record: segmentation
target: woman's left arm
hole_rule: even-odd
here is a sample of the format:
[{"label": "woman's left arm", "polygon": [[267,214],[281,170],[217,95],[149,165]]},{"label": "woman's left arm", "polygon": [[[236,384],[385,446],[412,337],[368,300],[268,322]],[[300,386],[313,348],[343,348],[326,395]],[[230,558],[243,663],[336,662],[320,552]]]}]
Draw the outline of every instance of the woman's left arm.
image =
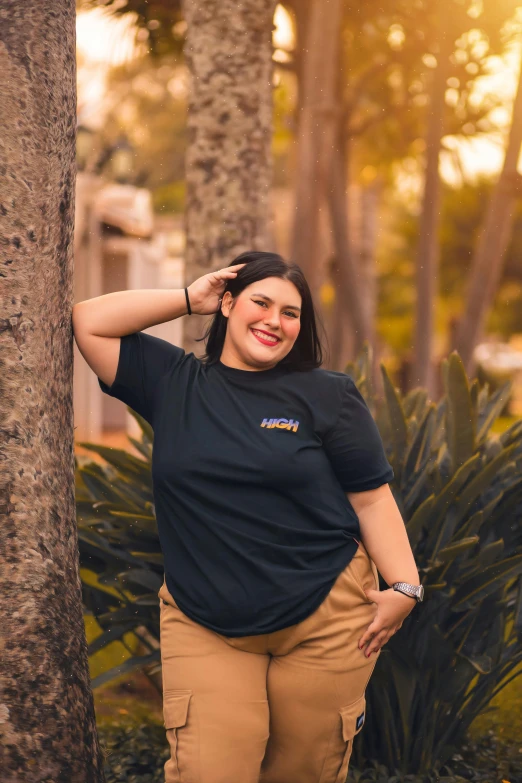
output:
[{"label": "woman's left arm", "polygon": [[[362,492],[347,493],[347,497],[359,519],[362,542],[372,560],[388,585],[401,581],[416,585],[421,583],[403,519],[388,484],[384,484],[376,489]],[[374,619],[359,641],[360,648],[370,641],[365,654],[368,658],[372,652],[380,649],[401,626],[404,619],[410,614],[416,603],[416,599],[394,590],[390,587],[383,591],[371,590],[366,591],[369,599],[377,603],[377,611]]]}]

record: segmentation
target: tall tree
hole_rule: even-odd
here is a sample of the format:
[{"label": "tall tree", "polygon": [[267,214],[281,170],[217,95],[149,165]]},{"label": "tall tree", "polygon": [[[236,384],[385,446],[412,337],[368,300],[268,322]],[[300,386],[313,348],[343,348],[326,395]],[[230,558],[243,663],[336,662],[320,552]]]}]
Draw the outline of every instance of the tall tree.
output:
[{"label": "tall tree", "polygon": [[[208,0],[203,4],[196,0],[184,0],[183,7],[187,30],[184,52],[190,75],[188,115],[188,144],[186,158],[185,259],[187,284],[212,270],[228,264],[239,253],[249,249],[265,250],[270,247],[268,228],[270,213],[272,118],[272,31],[276,0]],[[185,349],[201,354],[201,343],[194,342],[202,333],[202,316],[185,318]]]},{"label": "tall tree", "polygon": [[306,23],[301,26],[305,39],[303,45],[306,54],[302,64],[300,90],[299,131],[298,135],[295,198],[295,213],[293,226],[292,255],[305,272],[314,294],[318,291],[320,280],[318,269],[319,235],[319,209],[324,197],[329,175],[329,165],[336,139],[337,123],[336,118],[341,109],[338,100],[338,80],[340,37],[342,14],[342,0],[330,0],[325,4],[320,0],[311,0],[306,6]]},{"label": "tall tree", "polygon": [[[365,254],[348,236],[351,201],[345,197],[347,177],[356,182],[363,167],[372,166],[382,180],[394,185],[390,165],[402,158],[419,154],[420,136],[424,137],[425,190],[419,224],[418,265],[417,343],[421,375],[426,378],[432,360],[433,312],[437,289],[439,157],[444,134],[460,135],[465,138],[491,130],[492,123],[487,116],[493,107],[490,95],[478,105],[473,94],[475,83],[488,71],[488,56],[502,50],[499,29],[513,11],[506,0],[498,0],[493,21],[491,8],[487,14],[476,3],[442,0],[435,5],[421,2],[414,5],[399,1],[359,4],[344,0],[341,36],[344,55],[342,85],[337,102],[341,110],[334,114],[339,124],[332,156],[329,202],[335,251],[334,276],[336,285],[337,313],[332,341],[334,365],[339,354],[341,332],[339,318],[350,323],[355,351],[374,334],[369,319],[375,304],[368,307],[368,287],[361,284],[368,270],[359,269]],[[305,88],[306,61],[316,50],[306,45],[311,1],[292,0],[298,23],[298,50],[295,59],[300,77],[299,89]],[[316,244],[312,236],[307,243],[307,255]],[[316,222],[312,219],[305,224],[309,235]],[[299,126],[299,136],[307,130],[305,125]],[[478,42],[481,27],[487,31]],[[307,143],[299,138],[300,145],[306,149]],[[318,202],[314,192],[308,199]],[[446,91],[454,93],[446,101]],[[380,373],[374,379],[378,387]],[[296,178],[302,178],[302,167]]]},{"label": "tall tree", "polygon": [[435,50],[436,64],[431,76],[425,138],[425,159],[424,182],[418,238],[416,272],[417,290],[415,328],[415,354],[413,372],[413,385],[424,386],[434,397],[433,348],[435,334],[434,323],[434,311],[437,293],[439,250],[438,232],[440,219],[440,201],[441,185],[439,173],[439,162],[445,128],[446,110],[445,96],[447,88],[447,81],[451,73],[450,57],[454,48],[453,24],[447,10],[439,6],[434,9]]},{"label": "tall tree", "polygon": [[51,780],[92,783],[104,780],[102,758],[97,738],[83,618],[75,508],[72,387],[73,341],[71,315],[73,292],[72,246],[74,211],[76,115],[75,8],[74,0],[27,0],[22,5],[14,0],[0,0],[0,66],[2,73],[0,127],[0,257],[2,301],[0,328],[2,347],[0,454],[0,613],[1,617],[0,728],[2,783]]},{"label": "tall tree", "polygon": [[454,348],[459,352],[468,373],[474,372],[475,366],[473,355],[476,346],[482,336],[487,314],[492,306],[502,272],[505,255],[511,235],[517,199],[522,194],[521,177],[516,171],[522,143],[522,67],[520,67],[517,91],[514,101],[510,131],[502,170],[491,197],[483,226],[473,258],[463,315],[459,320]]},{"label": "tall tree", "polygon": [[[436,61],[432,76],[426,121],[424,181],[416,265],[417,293],[415,328],[415,351],[412,384],[425,386],[433,398],[439,390],[433,367],[435,332],[434,309],[438,292],[440,193],[439,159],[444,136],[459,129],[487,127],[490,104],[486,99],[477,108],[472,89],[479,73],[487,72],[489,56],[500,51],[506,43],[500,31],[513,13],[513,8],[509,0],[499,0],[495,3],[477,5],[473,0],[442,0],[428,9],[428,56]],[[446,95],[449,86],[460,93],[451,112]],[[475,80],[470,80],[468,74],[475,74]]]}]

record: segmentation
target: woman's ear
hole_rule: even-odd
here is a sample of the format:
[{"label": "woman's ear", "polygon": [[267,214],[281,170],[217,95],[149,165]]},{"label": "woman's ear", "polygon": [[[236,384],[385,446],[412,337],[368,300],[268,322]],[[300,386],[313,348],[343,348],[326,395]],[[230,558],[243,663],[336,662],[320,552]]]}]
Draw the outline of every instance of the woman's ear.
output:
[{"label": "woman's ear", "polygon": [[233,299],[232,295],[229,291],[225,291],[221,301],[221,311],[224,316],[228,318],[232,305]]}]

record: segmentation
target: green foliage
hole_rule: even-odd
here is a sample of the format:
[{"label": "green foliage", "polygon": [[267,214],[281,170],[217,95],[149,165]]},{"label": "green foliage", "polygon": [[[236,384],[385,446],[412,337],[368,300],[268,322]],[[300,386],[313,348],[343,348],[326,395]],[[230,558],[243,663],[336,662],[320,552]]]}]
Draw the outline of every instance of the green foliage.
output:
[{"label": "green foliage", "polygon": [[[171,186],[169,207],[174,207],[173,211],[178,211],[182,205],[179,200],[179,184],[184,178],[184,160],[186,145],[187,88],[183,61],[171,55],[156,59],[141,57],[111,70],[108,81],[108,89],[111,97],[110,108],[102,126],[95,134],[94,144],[99,148],[105,149],[122,135],[131,143],[135,157],[134,184],[152,189],[157,202],[156,191]],[[174,194],[177,200],[176,204],[171,203]]]},{"label": "green foliage", "polygon": [[[403,517],[425,591],[425,601],[416,608],[383,649],[367,690],[367,727],[353,751],[353,764],[362,769],[365,759],[377,759],[396,775],[441,771],[463,743],[469,726],[504,686],[521,672],[522,588],[522,421],[517,421],[499,436],[490,432],[509,395],[509,382],[490,395],[488,387],[480,388],[476,379],[469,385],[460,358],[453,352],[442,366],[445,394],[437,405],[428,399],[426,390],[418,387],[402,397],[382,365],[386,403],[374,412],[396,477],[391,489]],[[163,579],[163,559],[158,539],[151,484],[152,428],[137,414],[129,409],[142,428],[141,441],[130,438],[143,460],[122,450],[86,443],[80,445],[97,453],[107,462],[106,468],[89,461],[77,465],[77,505],[81,566],[96,575],[96,584],[82,582],[85,613],[94,616],[103,632],[88,645],[91,655],[130,631],[150,645],[146,654],[133,656],[92,680],[95,687],[142,666],[159,666],[159,592]],[[370,379],[371,350],[367,344],[355,362],[346,368],[372,409],[376,402]]]},{"label": "green foliage", "polygon": [[[440,255],[436,309],[436,332],[440,339],[447,335],[452,319],[460,311],[468,282],[472,258],[477,238],[485,213],[493,185],[492,181],[486,178],[455,188],[444,184],[442,192],[441,222],[439,236]],[[418,218],[390,192],[388,219],[390,224],[379,250],[379,333],[393,351],[401,355],[408,351],[413,342],[414,310],[416,293],[415,276],[415,257],[418,232]],[[519,305],[522,294],[522,277],[519,260],[522,252],[522,204],[517,204],[511,240],[507,250],[502,278],[486,326],[487,334],[495,333],[506,339],[511,335],[522,331],[522,309]]]},{"label": "green foliage", "polygon": [[163,580],[163,557],[160,547],[154,509],[150,467],[152,454],[153,432],[149,424],[129,408],[132,415],[136,417],[142,429],[142,441],[130,439],[144,459],[140,459],[123,450],[87,443],[78,444],[100,455],[108,464],[104,467],[93,461],[76,461],[76,500],[81,570],[86,569],[92,577],[87,581],[82,575],[82,594],[85,614],[93,617],[103,632],[88,645],[89,657],[116,641],[121,641],[131,633],[146,647],[146,654],[136,656],[130,653],[127,659],[96,676],[91,682],[94,688],[143,667],[150,677],[160,670],[159,633],[159,600],[157,596]]},{"label": "green foliage", "polygon": [[[392,491],[405,523],[425,593],[425,603],[418,605],[385,646],[367,690],[368,726],[354,752],[354,762],[357,767],[367,758],[377,758],[396,774],[418,773],[443,767],[465,740],[467,730],[477,716],[487,710],[490,700],[512,679],[522,672],[522,526],[522,421],[518,421],[499,436],[491,435],[491,428],[503,408],[510,391],[509,381],[490,396],[488,387],[480,388],[476,379],[469,385],[460,357],[455,351],[442,364],[445,394],[438,404],[429,401],[425,389],[416,388],[403,397],[396,389],[382,364],[386,403],[375,413],[395,474]],[[367,344],[356,361],[346,368],[372,408],[376,405],[370,379],[371,350]]]}]

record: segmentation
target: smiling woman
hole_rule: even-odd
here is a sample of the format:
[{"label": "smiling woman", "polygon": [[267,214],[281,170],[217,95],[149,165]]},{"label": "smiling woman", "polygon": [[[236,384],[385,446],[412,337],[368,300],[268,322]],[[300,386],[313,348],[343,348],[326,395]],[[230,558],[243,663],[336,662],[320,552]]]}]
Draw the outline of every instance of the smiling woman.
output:
[{"label": "smiling woman", "polygon": [[[345,779],[354,737],[365,723],[365,689],[379,655],[381,637],[373,639],[377,604],[386,604],[394,621],[412,611],[413,599],[394,593],[381,602],[376,567],[364,543],[358,519],[346,493],[364,493],[386,485],[394,476],[374,419],[349,375],[320,368],[322,355],[310,289],[301,269],[271,252],[242,253],[230,265],[197,279],[184,291],[124,291],[75,305],[74,327],[86,357],[105,352],[109,358],[95,362],[105,380],[99,378],[102,391],[128,404],[150,423],[154,431],[152,474],[156,518],[164,563],[164,582],[158,594],[161,611],[160,636],[165,726],[172,756],[165,766],[166,783],[198,778],[206,783],[299,781],[303,783],[334,783]],[[212,314],[204,359],[136,328],[187,314]],[[367,654],[358,645],[365,632],[373,645]],[[393,555],[409,547],[406,535]]]}]

